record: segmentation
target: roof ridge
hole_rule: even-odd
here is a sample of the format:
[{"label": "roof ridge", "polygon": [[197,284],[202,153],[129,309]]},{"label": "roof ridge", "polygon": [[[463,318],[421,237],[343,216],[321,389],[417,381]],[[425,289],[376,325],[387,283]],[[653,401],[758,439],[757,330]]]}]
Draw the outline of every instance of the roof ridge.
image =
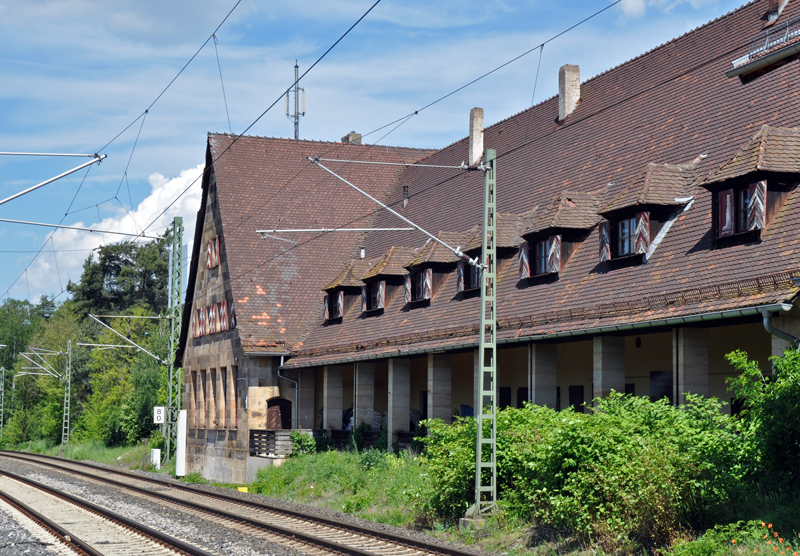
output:
[{"label": "roof ridge", "polygon": [[431,151],[431,153],[424,158],[428,157],[443,149],[437,148],[411,147],[396,145],[386,145],[374,143],[365,143],[361,144],[343,143],[340,141],[331,141],[316,139],[297,139],[285,137],[266,136],[254,135],[239,135],[230,133],[218,132],[207,132],[207,137],[223,137],[236,138],[263,139],[283,142],[317,144],[336,145],[347,145],[355,147],[376,147],[394,149],[399,149],[417,151]]},{"label": "roof ridge", "polygon": [[766,152],[766,145],[771,129],[769,125],[763,124],[761,131],[761,141],[760,141],[758,154],[756,162],[756,169],[761,170],[764,165]]}]

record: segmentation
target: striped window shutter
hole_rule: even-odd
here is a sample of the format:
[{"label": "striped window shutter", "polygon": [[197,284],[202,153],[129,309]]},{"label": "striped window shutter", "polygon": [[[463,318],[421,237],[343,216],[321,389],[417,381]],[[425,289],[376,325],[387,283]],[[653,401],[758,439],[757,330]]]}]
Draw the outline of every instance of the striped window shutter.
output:
[{"label": "striped window shutter", "polygon": [[344,309],[344,290],[337,292],[337,317],[343,317]]},{"label": "striped window shutter", "polygon": [[735,231],[735,198],[733,189],[729,189],[718,192],[718,237],[725,237],[733,235]]},{"label": "striped window shutter", "polygon": [[560,272],[561,264],[561,235],[550,236],[548,243],[548,252],[547,267],[548,273],[554,273],[556,274]]},{"label": "striped window shutter", "polygon": [[643,212],[635,214],[634,247],[634,254],[644,254],[648,252],[650,245],[650,227],[649,212]]},{"label": "striped window shutter", "polygon": [[229,329],[235,329],[237,325],[237,321],[235,309],[233,300],[229,304]]},{"label": "striped window shutter", "polygon": [[367,300],[367,285],[363,285],[361,288],[361,310],[362,312],[366,312],[368,307]]},{"label": "striped window shutter", "polygon": [[377,309],[383,309],[385,305],[385,281],[381,280],[383,281],[378,282],[378,290]]},{"label": "striped window shutter", "polygon": [[209,239],[207,246],[207,269],[211,269],[213,265],[213,242]]},{"label": "striped window shutter", "polygon": [[324,298],[324,320],[327,320],[326,321],[330,319],[329,304],[329,295],[325,293]]},{"label": "striped window shutter", "polygon": [[228,306],[227,301],[222,301],[219,305],[219,328],[222,332],[229,329],[228,320]]},{"label": "striped window shutter", "polygon": [[599,258],[600,262],[605,262],[611,260],[611,231],[610,222],[604,219],[599,226]]},{"label": "striped window shutter", "polygon": [[412,299],[412,277],[411,273],[404,276],[404,303],[410,303]]},{"label": "striped window shutter", "polygon": [[518,255],[519,261],[519,280],[530,278],[530,254],[529,243],[526,241],[519,245],[519,251]]},{"label": "striped window shutter", "polygon": [[428,299],[428,300],[432,298],[432,268],[427,268],[423,270],[424,274],[423,289],[423,299]]},{"label": "striped window shutter", "polygon": [[198,336],[197,321],[196,311],[192,311],[191,316],[191,326],[192,336],[193,338],[197,338]]},{"label": "striped window shutter", "polygon": [[202,336],[206,335],[206,312],[204,308],[198,309],[199,325],[199,335]]},{"label": "striped window shutter", "polygon": [[457,265],[457,293],[463,292],[465,288],[465,269],[466,263],[463,261],[459,261]]},{"label": "striped window shutter", "polygon": [[220,263],[220,242],[219,237],[218,235],[215,239],[215,266],[218,266]]},{"label": "striped window shutter", "polygon": [[767,183],[764,179],[763,181],[749,185],[748,223],[748,229],[750,231],[763,229],[765,226],[765,213],[767,186]]}]

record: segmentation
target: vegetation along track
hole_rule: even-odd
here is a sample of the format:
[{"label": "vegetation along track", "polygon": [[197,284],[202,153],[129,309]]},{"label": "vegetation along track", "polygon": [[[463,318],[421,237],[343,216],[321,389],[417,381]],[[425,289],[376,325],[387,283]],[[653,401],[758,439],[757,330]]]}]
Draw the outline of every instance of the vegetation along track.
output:
[{"label": "vegetation along track", "polygon": [[[21,476],[5,471],[0,471],[0,498],[49,532],[74,552],[88,556],[100,556],[104,554],[158,556],[174,554],[183,554],[193,556],[211,556],[209,553],[79,498]],[[41,511],[32,508],[37,506]]]},{"label": "vegetation along track", "polygon": [[44,455],[0,451],[0,456],[48,467],[93,481],[97,481],[181,507],[185,511],[202,516],[241,530],[290,547],[308,554],[334,553],[356,556],[475,556],[476,552],[464,550],[425,540],[287,509],[268,506],[267,504],[216,492],[210,492],[194,486],[160,480],[136,474]]}]

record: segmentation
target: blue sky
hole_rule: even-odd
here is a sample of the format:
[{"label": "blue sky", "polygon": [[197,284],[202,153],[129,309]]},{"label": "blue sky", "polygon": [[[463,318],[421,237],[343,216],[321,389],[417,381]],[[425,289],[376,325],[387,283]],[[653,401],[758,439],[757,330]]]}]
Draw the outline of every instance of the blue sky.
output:
[{"label": "blue sky", "polygon": [[[236,4],[235,0],[189,1],[0,0],[0,151],[95,153],[144,112]],[[364,134],[417,109],[542,42],[609,4],[609,0],[558,2],[535,0],[440,0],[436,2],[385,0],[300,83],[307,90],[307,113],[300,123],[300,138],[335,142],[352,129]],[[207,132],[229,132],[214,44],[211,40],[150,111],[102,151],[107,160],[1,206],[0,218],[56,223],[132,232],[155,221],[149,232],[161,232],[176,214],[184,217],[190,239],[199,202],[199,182],[158,220],[157,215],[201,172]],[[215,36],[232,131],[237,134],[251,124],[292,82],[295,58],[303,72],[375,1],[329,1],[259,2],[243,0]],[[557,94],[557,68],[566,63],[579,64],[583,81],[738,7],[741,1],[711,0],[625,0],[543,48],[535,103]],[[61,294],[69,279],[76,280],[91,249],[116,239],[112,236],[0,223],[0,295],[35,301],[43,294]],[[487,125],[530,107],[539,56],[538,50],[418,115],[384,139],[383,144],[441,148],[466,135],[470,107],[484,107]],[[82,164],[85,159],[0,157],[0,199]],[[281,102],[248,132],[253,135],[287,137],[294,134]]]}]

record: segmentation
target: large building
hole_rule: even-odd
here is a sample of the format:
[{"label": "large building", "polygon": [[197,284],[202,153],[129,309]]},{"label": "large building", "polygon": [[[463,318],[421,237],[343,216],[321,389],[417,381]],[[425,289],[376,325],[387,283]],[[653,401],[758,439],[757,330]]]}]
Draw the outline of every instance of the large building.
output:
[{"label": "large building", "polygon": [[297,428],[335,432],[362,423],[387,430],[402,441],[418,419],[473,414],[475,406],[480,274],[418,231],[262,233],[256,230],[407,227],[403,222],[309,161],[308,157],[332,160],[324,165],[471,257],[481,253],[483,173],[424,166],[459,166],[487,148],[497,151],[498,399],[501,406],[518,406],[527,400],[559,409],[584,407],[613,390],[683,403],[686,392],[719,397],[737,409],[724,381],[734,373],[724,354],[742,348],[769,373],[771,355],[779,355],[800,332],[794,277],[800,277],[800,128],[800,21],[800,2],[758,0],[583,83],[577,66],[564,65],[559,72],[559,95],[483,130],[480,111],[473,111],[468,137],[436,152],[362,144],[356,133],[334,143],[211,134],[208,139],[202,203],[198,216],[178,360],[185,370],[184,408],[189,410],[189,467],[214,480],[243,482],[281,450],[281,437],[269,431]]}]

